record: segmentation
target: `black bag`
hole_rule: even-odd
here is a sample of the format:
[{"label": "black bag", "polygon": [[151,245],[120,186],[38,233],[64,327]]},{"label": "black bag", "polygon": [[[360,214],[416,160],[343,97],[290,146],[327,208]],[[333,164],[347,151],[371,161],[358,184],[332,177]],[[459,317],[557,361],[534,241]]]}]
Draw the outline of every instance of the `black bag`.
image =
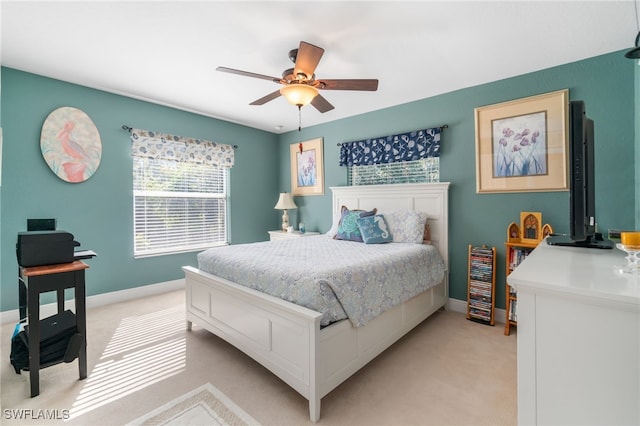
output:
[{"label": "black bag", "polygon": [[[77,332],[75,315],[71,310],[67,310],[62,313],[40,320],[40,369],[61,362],[71,362],[77,357],[81,348],[84,343],[84,337]],[[27,325],[24,330],[20,331],[18,325],[12,338],[10,360],[17,374],[24,370],[28,370],[29,364],[29,341],[28,332],[29,326]]]},{"label": "black bag", "polygon": [[15,370],[16,374],[20,374],[22,369],[28,366],[29,362],[28,345],[26,334],[24,330],[19,331],[20,327],[18,323],[11,340],[11,346],[10,361]]}]

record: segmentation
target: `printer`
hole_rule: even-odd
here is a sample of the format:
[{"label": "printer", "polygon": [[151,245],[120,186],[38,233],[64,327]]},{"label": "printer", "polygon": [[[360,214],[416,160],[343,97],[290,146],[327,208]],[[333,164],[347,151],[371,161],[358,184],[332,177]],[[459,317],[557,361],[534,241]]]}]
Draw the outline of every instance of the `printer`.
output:
[{"label": "printer", "polygon": [[46,230],[44,231],[35,231],[19,232],[17,240],[16,251],[18,264],[23,267],[27,267],[48,265],[66,263],[74,262],[74,248],[81,244],[78,242],[74,241],[74,237],[71,233],[60,230]]}]

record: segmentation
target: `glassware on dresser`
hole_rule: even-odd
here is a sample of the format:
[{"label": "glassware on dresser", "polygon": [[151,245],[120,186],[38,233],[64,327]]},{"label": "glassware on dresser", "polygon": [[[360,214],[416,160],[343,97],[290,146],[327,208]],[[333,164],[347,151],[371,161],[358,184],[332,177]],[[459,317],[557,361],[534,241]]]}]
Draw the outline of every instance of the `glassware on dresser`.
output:
[{"label": "glassware on dresser", "polygon": [[640,269],[640,232],[621,232],[620,236],[621,242],[615,245],[618,249],[624,251],[628,255],[624,258],[627,260],[627,264],[621,267],[621,272],[629,273],[638,272]]}]

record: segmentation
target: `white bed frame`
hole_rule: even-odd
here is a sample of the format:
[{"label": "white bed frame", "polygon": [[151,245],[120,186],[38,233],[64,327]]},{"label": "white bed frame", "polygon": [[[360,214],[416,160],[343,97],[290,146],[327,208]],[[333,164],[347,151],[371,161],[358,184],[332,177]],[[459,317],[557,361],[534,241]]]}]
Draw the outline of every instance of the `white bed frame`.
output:
[{"label": "white bed frame", "polygon": [[186,279],[187,330],[195,323],[230,343],[257,361],[309,400],[310,419],[315,423],[319,420],[321,399],[413,328],[447,303],[448,295],[448,183],[429,184],[409,184],[333,187],[333,214],[338,216],[342,204],[354,209],[369,210],[376,207],[379,212],[407,209],[426,211],[430,225],[432,244],[438,247],[447,267],[447,272],[442,283],[381,315],[364,326],[355,329],[347,319],[320,329],[320,313],[256,291],[189,266],[183,268]]}]

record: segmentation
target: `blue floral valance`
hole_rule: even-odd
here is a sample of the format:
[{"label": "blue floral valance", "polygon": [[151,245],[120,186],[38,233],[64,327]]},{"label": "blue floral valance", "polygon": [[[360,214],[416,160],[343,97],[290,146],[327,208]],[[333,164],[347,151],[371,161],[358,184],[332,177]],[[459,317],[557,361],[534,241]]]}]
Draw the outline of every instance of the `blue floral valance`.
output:
[{"label": "blue floral valance", "polygon": [[231,168],[234,164],[234,151],[233,146],[200,139],[189,138],[137,129],[131,129],[132,152],[132,156],[204,164]]},{"label": "blue floral valance", "polygon": [[431,157],[439,157],[441,127],[414,131],[406,133],[351,142],[342,143],[340,150],[340,166],[358,166],[410,161]]}]

